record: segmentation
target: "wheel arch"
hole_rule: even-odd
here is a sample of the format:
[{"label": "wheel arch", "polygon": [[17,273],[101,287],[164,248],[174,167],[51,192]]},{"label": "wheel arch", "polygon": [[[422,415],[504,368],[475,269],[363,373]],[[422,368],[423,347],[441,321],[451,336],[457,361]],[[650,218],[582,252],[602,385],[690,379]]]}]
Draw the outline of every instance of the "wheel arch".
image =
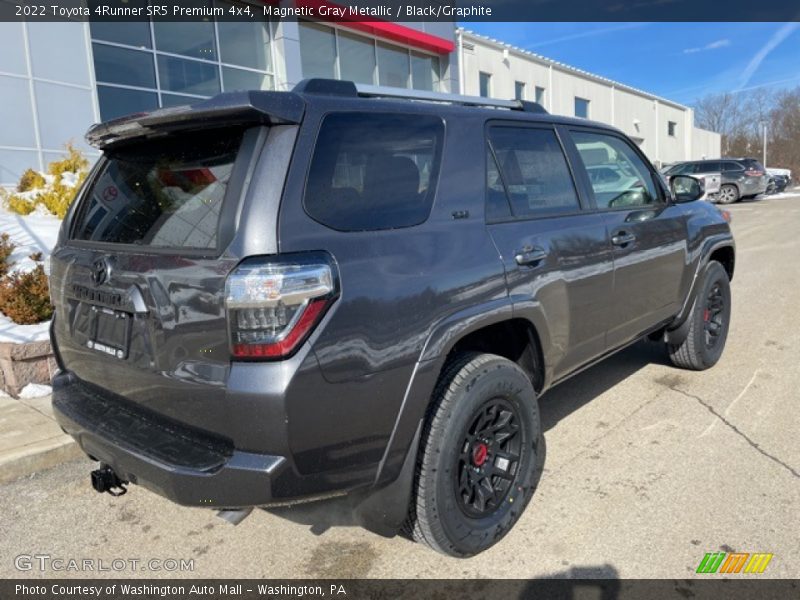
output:
[{"label": "wheel arch", "polygon": [[[457,312],[434,327],[425,344],[409,382],[388,444],[377,471],[373,486],[366,492],[368,499],[363,507],[372,506],[368,511],[371,516],[361,522],[370,530],[387,536],[399,530],[406,515],[401,511],[402,502],[387,502],[387,497],[408,498],[411,491],[410,483],[419,445],[419,433],[428,411],[436,384],[451,358],[457,353],[478,350],[504,356],[517,363],[530,375],[537,394],[546,388],[547,381],[543,350],[547,343],[547,334],[530,319],[515,315],[513,305],[508,297]],[[505,348],[501,346],[502,335],[510,333],[514,336],[513,343]]]}]

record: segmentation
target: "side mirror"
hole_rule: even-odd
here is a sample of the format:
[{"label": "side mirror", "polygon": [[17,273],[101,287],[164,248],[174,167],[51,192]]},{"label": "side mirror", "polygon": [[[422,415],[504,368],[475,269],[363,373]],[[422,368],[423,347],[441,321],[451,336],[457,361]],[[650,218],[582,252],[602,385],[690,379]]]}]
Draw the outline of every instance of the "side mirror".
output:
[{"label": "side mirror", "polygon": [[705,191],[704,180],[685,175],[675,175],[670,178],[670,188],[674,195],[677,203],[690,202],[699,199],[704,195]]}]

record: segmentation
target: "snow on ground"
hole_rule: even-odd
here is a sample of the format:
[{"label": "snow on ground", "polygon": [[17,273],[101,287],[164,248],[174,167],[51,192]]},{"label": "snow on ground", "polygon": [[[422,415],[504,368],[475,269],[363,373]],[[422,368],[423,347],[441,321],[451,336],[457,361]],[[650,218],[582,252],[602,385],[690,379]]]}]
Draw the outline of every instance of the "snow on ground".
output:
[{"label": "snow on ground", "polygon": [[19,397],[25,399],[37,398],[49,395],[52,393],[52,388],[48,385],[29,383],[20,391]]},{"label": "snow on ground", "polygon": [[[27,271],[33,269],[36,263],[28,257],[33,253],[42,252],[45,270],[49,272],[49,256],[56,242],[61,221],[40,206],[32,213],[24,216],[13,213],[0,206],[0,233],[8,233],[17,246],[10,259],[15,262],[13,270]],[[23,342],[48,340],[49,321],[32,325],[19,325],[14,323],[4,315],[0,314],[0,342]]]}]

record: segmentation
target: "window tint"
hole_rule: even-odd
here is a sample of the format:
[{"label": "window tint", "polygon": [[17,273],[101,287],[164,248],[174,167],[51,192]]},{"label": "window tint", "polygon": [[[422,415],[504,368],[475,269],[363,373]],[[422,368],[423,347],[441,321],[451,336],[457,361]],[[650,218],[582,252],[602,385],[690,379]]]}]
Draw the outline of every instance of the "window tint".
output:
[{"label": "window tint", "polygon": [[731,161],[723,162],[723,171],[726,172],[736,171],[740,171],[744,170],[744,166],[736,162]]},{"label": "window tint", "polygon": [[496,160],[489,146],[487,144],[487,191],[486,208],[485,212],[486,216],[486,220],[490,222],[494,221],[507,219],[512,216],[509,203]]},{"label": "window tint", "polygon": [[614,136],[603,134],[573,131],[572,136],[589,176],[598,208],[613,208],[646,206],[659,202],[659,196],[651,172],[644,162],[626,142]]},{"label": "window tint", "polygon": [[211,130],[205,133],[154,142],[145,142],[107,153],[108,158],[83,201],[73,235],[74,239],[158,247],[211,249],[216,247],[219,216],[236,155],[241,142],[241,133],[223,133],[219,130]]},{"label": "window tint", "polygon": [[328,115],[322,124],[312,159],[304,201],[305,209],[312,218],[331,228],[344,231],[358,231],[388,229],[417,225],[426,220],[430,212],[438,176],[443,130],[442,120],[432,116],[418,115],[341,113]]},{"label": "window tint", "polygon": [[700,174],[721,172],[721,164],[718,162],[701,162],[696,165],[694,172]]},{"label": "window tint", "polygon": [[501,179],[514,216],[518,218],[525,218],[573,211],[580,208],[572,178],[562,150],[554,131],[548,129],[493,127],[489,134],[491,145],[497,158]]}]

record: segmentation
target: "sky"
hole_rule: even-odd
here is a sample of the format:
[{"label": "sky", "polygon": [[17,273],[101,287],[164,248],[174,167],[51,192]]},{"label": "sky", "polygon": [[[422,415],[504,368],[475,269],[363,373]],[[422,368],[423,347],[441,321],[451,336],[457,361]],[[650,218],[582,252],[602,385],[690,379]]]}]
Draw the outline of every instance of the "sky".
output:
[{"label": "sky", "polygon": [[470,23],[461,24],[467,29],[643,90],[689,105],[707,94],[742,91],[762,87],[772,90],[800,86],[800,23],[576,23],[544,23],[532,22],[510,23]]}]

